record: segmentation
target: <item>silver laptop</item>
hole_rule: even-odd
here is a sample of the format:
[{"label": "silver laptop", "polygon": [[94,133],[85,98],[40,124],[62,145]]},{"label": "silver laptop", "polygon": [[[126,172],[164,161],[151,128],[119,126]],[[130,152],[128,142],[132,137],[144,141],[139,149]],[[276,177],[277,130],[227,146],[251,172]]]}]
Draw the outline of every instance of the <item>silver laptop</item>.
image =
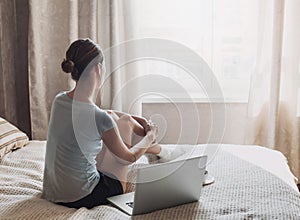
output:
[{"label": "silver laptop", "polygon": [[202,185],[204,180],[204,174],[207,160],[207,156],[201,156],[197,157],[191,158],[185,160],[181,160],[148,166],[137,170],[137,174],[135,192],[120,195],[108,198],[108,201],[125,212],[130,215],[134,215],[147,213],[153,211],[187,203],[198,201],[201,194]]}]

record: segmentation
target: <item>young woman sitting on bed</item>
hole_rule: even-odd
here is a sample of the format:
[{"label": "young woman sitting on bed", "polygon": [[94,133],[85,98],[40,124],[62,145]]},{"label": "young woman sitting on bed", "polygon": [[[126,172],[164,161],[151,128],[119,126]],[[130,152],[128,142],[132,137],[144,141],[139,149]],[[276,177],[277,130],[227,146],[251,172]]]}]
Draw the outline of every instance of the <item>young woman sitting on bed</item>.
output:
[{"label": "young woman sitting on bed", "polygon": [[170,161],[170,152],[155,142],[158,130],[156,125],[142,117],[134,116],[121,112],[101,110],[94,102],[100,89],[102,72],[104,75],[104,59],[103,54],[99,46],[89,39],[81,39],[72,43],[66,53],[66,57],[61,65],[64,72],[71,73],[72,79],[76,81],[76,86],[72,91],[61,92],[56,96],[52,106],[47,141],[42,198],[68,207],[77,208],[84,207],[91,208],[98,205],[107,204],[106,198],[115,195],[124,193],[126,189],[126,180],[129,164],[133,163],[145,153],[151,153]]}]

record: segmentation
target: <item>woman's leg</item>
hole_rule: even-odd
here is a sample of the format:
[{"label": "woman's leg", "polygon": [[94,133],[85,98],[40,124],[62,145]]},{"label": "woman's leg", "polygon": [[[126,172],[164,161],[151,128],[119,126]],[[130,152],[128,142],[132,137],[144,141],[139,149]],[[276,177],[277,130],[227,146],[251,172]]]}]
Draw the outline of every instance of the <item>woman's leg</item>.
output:
[{"label": "woman's leg", "polygon": [[[119,131],[124,142],[127,146],[129,148],[130,148],[140,141],[145,135],[145,131],[141,124],[137,122],[134,118],[127,114],[120,112],[109,111],[109,113],[115,121],[117,123]],[[159,144],[155,142],[146,152],[146,153],[153,154],[157,154],[160,152],[161,148]],[[118,119],[122,118],[122,120]]]},{"label": "woman's leg", "polygon": [[[138,122],[140,118],[135,116],[133,117],[127,114],[123,114],[117,111],[119,119],[116,122],[118,126],[121,136],[126,145],[130,148],[140,141],[145,135],[145,131],[143,126]],[[153,143],[152,146],[147,149],[146,153],[158,155],[160,159],[160,162],[166,162],[172,160],[176,158],[184,153],[181,149],[172,150],[167,148],[163,148],[157,143]]]},{"label": "woman's leg", "polygon": [[[101,152],[98,154],[96,159],[97,163],[97,169],[102,172],[106,173],[110,173],[116,176],[121,182],[124,193],[126,190],[127,176],[128,170],[128,166],[121,164],[116,158],[103,143],[103,147]],[[112,117],[115,121],[122,139],[129,149],[141,140],[142,136],[136,134],[144,134],[144,130],[142,126],[138,123],[129,115],[123,115],[120,117],[112,113]],[[157,144],[155,144],[147,150],[147,153],[152,153],[156,154],[160,152],[160,146]]]},{"label": "woman's leg", "polygon": [[[145,131],[144,129],[135,119],[128,115],[124,115],[119,118],[123,119],[125,120],[120,120],[117,122],[120,133],[122,138],[125,143],[130,148],[139,142],[145,135]],[[155,142],[151,147],[147,149],[146,153],[157,154],[160,152],[161,148],[159,144]],[[130,129],[127,129],[129,125]]]}]

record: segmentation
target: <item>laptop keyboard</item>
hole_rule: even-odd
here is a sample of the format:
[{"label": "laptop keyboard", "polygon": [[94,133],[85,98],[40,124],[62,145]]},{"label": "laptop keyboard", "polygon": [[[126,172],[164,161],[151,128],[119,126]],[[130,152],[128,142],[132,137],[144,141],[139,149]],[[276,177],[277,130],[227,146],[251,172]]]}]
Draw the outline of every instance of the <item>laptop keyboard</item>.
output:
[{"label": "laptop keyboard", "polygon": [[125,204],[132,208],[134,207],[134,202],[128,202]]}]

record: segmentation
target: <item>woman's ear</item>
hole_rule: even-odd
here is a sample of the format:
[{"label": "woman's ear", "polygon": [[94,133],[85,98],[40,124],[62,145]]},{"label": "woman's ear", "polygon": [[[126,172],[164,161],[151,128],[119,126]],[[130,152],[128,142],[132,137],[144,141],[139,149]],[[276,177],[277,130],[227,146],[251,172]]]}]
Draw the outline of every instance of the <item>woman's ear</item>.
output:
[{"label": "woman's ear", "polygon": [[97,71],[101,77],[102,73],[102,65],[99,63],[97,66]]},{"label": "woman's ear", "polygon": [[100,64],[96,65],[97,80],[101,85],[102,73],[102,65],[99,63]]}]

